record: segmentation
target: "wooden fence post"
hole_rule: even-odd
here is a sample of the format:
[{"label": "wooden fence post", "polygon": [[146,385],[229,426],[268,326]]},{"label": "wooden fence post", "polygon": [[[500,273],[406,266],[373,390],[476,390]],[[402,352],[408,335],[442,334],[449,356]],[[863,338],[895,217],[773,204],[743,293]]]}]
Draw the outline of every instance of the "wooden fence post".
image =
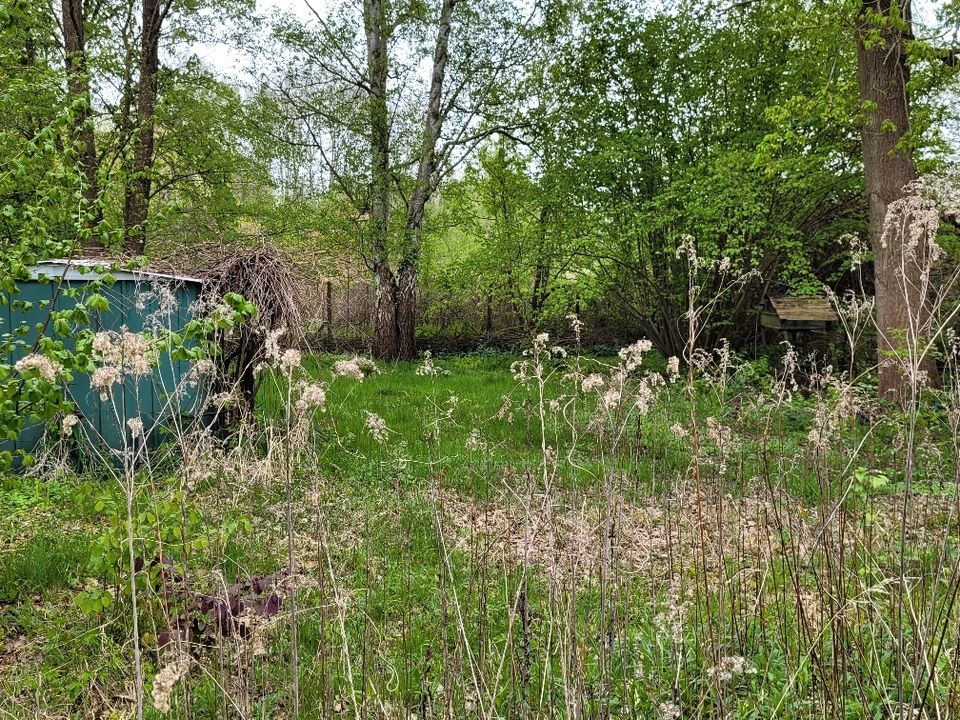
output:
[{"label": "wooden fence post", "polygon": [[325,286],[326,312],[327,340],[331,342],[333,341],[333,328],[332,324],[333,320],[332,299],[332,282],[328,279]]}]

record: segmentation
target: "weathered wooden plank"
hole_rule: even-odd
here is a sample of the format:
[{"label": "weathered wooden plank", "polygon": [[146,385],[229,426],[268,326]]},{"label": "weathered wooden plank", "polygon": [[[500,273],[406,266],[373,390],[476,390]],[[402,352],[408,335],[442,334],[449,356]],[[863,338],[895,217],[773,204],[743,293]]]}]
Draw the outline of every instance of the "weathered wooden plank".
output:
[{"label": "weathered wooden plank", "polygon": [[838,322],[838,317],[832,305],[826,297],[818,296],[798,297],[784,296],[769,296],[769,302],[774,312],[782,321],[803,322]]}]

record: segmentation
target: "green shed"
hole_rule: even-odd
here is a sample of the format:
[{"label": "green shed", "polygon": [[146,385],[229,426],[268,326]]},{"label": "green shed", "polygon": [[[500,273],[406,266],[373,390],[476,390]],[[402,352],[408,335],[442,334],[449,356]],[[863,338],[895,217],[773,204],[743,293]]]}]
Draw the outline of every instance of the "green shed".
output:
[{"label": "green shed", "polygon": [[[160,327],[181,331],[189,320],[202,288],[202,280],[194,277],[141,270],[106,270],[102,260],[49,260],[29,268],[30,278],[18,282],[16,295],[0,307],[0,334],[28,328],[11,361],[28,352],[46,326],[50,312],[71,309],[91,284],[103,280],[107,273],[113,282],[101,284],[96,290],[109,301],[109,308],[102,312],[90,311],[90,327],[95,331],[149,332]],[[126,378],[124,382],[113,387],[111,398],[103,402],[99,392],[91,387],[91,375],[78,373],[67,387],[68,396],[75,406],[85,444],[92,450],[107,455],[119,453],[130,442],[132,432],[126,422],[138,416],[147,430],[148,444],[155,446],[163,441],[165,427],[175,418],[193,415],[199,403],[200,391],[198,385],[183,382],[191,367],[184,361],[174,361],[164,355],[150,374]],[[0,449],[34,451],[43,440],[45,427],[37,424],[28,426],[15,442],[0,442]]]}]

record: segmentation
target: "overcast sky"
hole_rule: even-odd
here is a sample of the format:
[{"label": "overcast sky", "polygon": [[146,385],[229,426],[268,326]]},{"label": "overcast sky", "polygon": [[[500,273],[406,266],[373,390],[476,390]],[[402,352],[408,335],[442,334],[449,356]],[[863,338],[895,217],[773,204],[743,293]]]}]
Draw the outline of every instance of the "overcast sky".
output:
[{"label": "overcast sky", "polygon": [[[303,19],[309,18],[312,14],[309,9],[306,0],[256,0],[257,9],[262,12],[277,9],[293,12]],[[913,0],[913,8],[918,18],[925,22],[929,23],[933,21],[936,8],[942,6],[947,0]],[[328,4],[328,0],[311,0],[310,4],[320,12]]]},{"label": "overcast sky", "polygon": [[[250,79],[246,73],[251,63],[249,58],[237,52],[236,48],[226,45],[197,44],[194,49],[196,53],[209,65],[226,76],[236,80]],[[330,4],[330,0],[256,0],[257,11],[261,14],[267,16],[279,11],[292,13],[304,21],[309,21],[314,17],[310,7],[322,14]],[[930,25],[934,23],[937,9],[945,4],[946,0],[913,0],[914,15],[921,24]]]},{"label": "overcast sky", "polygon": [[[251,58],[240,52],[235,47],[225,44],[199,43],[193,49],[204,62],[227,78],[241,82],[253,80],[249,73],[253,63]],[[314,11],[324,14],[333,0],[256,0],[256,8],[259,14],[266,16],[279,12],[291,13],[307,23],[314,18]],[[948,0],[913,0],[912,4],[914,15],[919,24],[929,27],[935,24],[937,10],[945,5]],[[649,0],[655,4],[659,0]]]},{"label": "overcast sky", "polygon": [[[257,0],[256,4],[259,11],[271,11],[275,9],[287,10],[293,12],[304,19],[312,15],[305,0]],[[327,4],[326,0],[316,0],[310,3],[316,10],[321,11],[323,7]]]},{"label": "overcast sky", "polygon": [[[211,43],[203,42],[194,44],[192,49],[209,67],[228,80],[244,82],[252,79],[249,74],[252,58],[227,43]],[[256,7],[258,14],[268,17],[275,12],[287,12],[292,13],[302,20],[309,21],[313,16],[310,7],[322,13],[329,3],[329,0],[256,0]]]},{"label": "overcast sky", "polygon": [[[256,0],[257,10],[271,10],[277,8],[291,11],[305,18],[311,14],[307,6],[306,0]],[[914,10],[926,20],[931,19],[934,8],[943,4],[946,0],[914,0]],[[311,3],[318,11],[327,4],[327,0],[317,0]]]}]

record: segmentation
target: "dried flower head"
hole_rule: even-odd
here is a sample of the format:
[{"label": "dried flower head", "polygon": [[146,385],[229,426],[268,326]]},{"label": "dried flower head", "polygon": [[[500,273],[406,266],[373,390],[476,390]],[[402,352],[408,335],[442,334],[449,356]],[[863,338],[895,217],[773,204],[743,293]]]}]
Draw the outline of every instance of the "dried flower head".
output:
[{"label": "dried flower head", "polygon": [[300,388],[300,395],[295,405],[296,410],[301,413],[311,409],[324,406],[326,398],[325,388],[322,385],[314,383],[302,384]]},{"label": "dried flower head", "polygon": [[367,376],[379,374],[380,370],[373,360],[367,357],[358,356],[354,358],[354,362],[358,365],[365,376]]},{"label": "dried flower head", "polygon": [[105,365],[95,369],[91,377],[91,388],[97,391],[102,402],[107,400],[113,386],[121,382],[121,374],[119,368],[111,365]]},{"label": "dried flower head", "polygon": [[659,713],[662,720],[679,720],[681,717],[681,711],[678,705],[671,701],[659,703]]},{"label": "dried flower head", "polygon": [[619,407],[621,399],[621,392],[615,388],[609,388],[602,394],[600,402],[601,409],[605,412],[609,413]]},{"label": "dried flower head", "polygon": [[175,293],[172,287],[167,283],[153,281],[143,287],[147,288],[137,292],[135,296],[135,308],[142,313],[148,309],[148,305],[153,302],[157,308],[151,315],[168,315],[177,308],[177,303]]},{"label": "dried flower head", "polygon": [[334,363],[332,370],[335,377],[346,377],[362,382],[366,376],[378,373],[380,371],[371,359],[360,357],[355,357],[349,360],[339,360]]},{"label": "dried flower head", "polygon": [[667,371],[668,377],[671,383],[676,382],[680,376],[680,359],[676,356],[671,356],[667,361]]},{"label": "dried flower head", "polygon": [[860,268],[864,262],[869,251],[869,246],[858,234],[853,233],[843,235],[839,238],[839,242],[847,246],[850,253],[851,269],[856,270]]},{"label": "dried flower head", "polygon": [[684,234],[680,238],[675,255],[676,259],[681,259],[686,257],[690,265],[695,268],[700,267],[700,261],[697,252],[695,239],[692,235]]},{"label": "dried flower head", "polygon": [[281,354],[280,344],[279,343],[280,339],[287,331],[286,327],[281,327],[268,331],[264,330],[265,334],[264,345],[264,353],[265,357],[268,362],[276,362],[280,360]]},{"label": "dried flower head", "polygon": [[438,375],[439,371],[434,364],[432,360],[432,352],[428,350],[423,353],[423,362],[417,367],[416,374],[422,376],[428,376],[432,377]]},{"label": "dried flower head", "polygon": [[365,424],[369,432],[376,442],[383,444],[387,439],[389,434],[389,430],[384,419],[378,415],[367,411]]},{"label": "dried flower head", "polygon": [[[940,210],[935,202],[918,194],[909,194],[891,203],[885,217],[880,241],[882,246],[886,247],[893,242],[893,237],[902,237],[904,241],[902,248],[904,260],[920,262],[924,265],[937,262],[945,255],[937,240],[940,223]],[[917,188],[912,188],[915,193]]]},{"label": "dried flower head", "polygon": [[95,334],[92,345],[92,353],[95,360],[106,365],[111,365],[123,371],[133,375],[146,375],[150,373],[155,362],[156,351],[151,340],[142,334],[123,330],[119,332],[111,331],[102,331]]},{"label": "dried flower head", "polygon": [[515,380],[521,383],[524,383],[532,377],[530,363],[525,360],[513,362],[510,367],[511,374]]},{"label": "dried flower head", "polygon": [[131,435],[135,438],[142,437],[144,432],[144,424],[141,418],[137,417],[134,417],[127,420],[127,425],[131,432]]},{"label": "dried flower head", "polygon": [[337,360],[333,366],[333,374],[337,377],[345,377],[357,380],[358,382],[362,382],[364,378],[364,374],[358,364],[353,360]]},{"label": "dried flower head", "polygon": [[707,671],[711,677],[722,682],[730,681],[739,676],[750,674],[756,674],[757,670],[750,662],[743,657],[739,656],[726,656],[720,659],[719,663]]},{"label": "dried flower head", "polygon": [[620,350],[619,355],[622,365],[627,372],[630,372],[640,365],[644,354],[648,352],[652,349],[652,342],[646,339],[641,339],[631,345]]},{"label": "dried flower head", "polygon": [[510,397],[506,395],[501,395],[502,405],[494,416],[494,419],[500,420],[505,419],[509,423],[513,423],[512,401]]},{"label": "dried flower head", "polygon": [[683,600],[679,582],[675,578],[671,583],[668,593],[663,603],[663,609],[655,618],[657,625],[668,633],[671,641],[679,646],[683,641],[683,631],[688,608],[687,603]]},{"label": "dried flower head", "polygon": [[640,382],[637,386],[634,396],[634,406],[642,416],[647,414],[655,401],[655,395],[654,388],[659,385],[664,385],[663,377],[657,373],[648,373]]},{"label": "dried flower head", "polygon": [[61,421],[61,434],[65,436],[70,435],[74,427],[79,423],[79,419],[77,415],[71,413],[64,416]]},{"label": "dried flower head", "polygon": [[299,350],[291,348],[283,351],[279,358],[278,363],[281,371],[289,375],[301,366],[301,354]]},{"label": "dried flower head", "polygon": [[36,372],[42,380],[53,385],[62,369],[59,363],[39,354],[29,354],[18,360],[15,364],[15,369],[18,373],[23,374],[31,370]]},{"label": "dried flower head", "polygon": [[163,715],[170,711],[170,699],[173,689],[179,680],[186,675],[193,661],[191,656],[184,653],[175,658],[161,669],[155,676],[152,691],[152,697],[155,708]]},{"label": "dried flower head", "polygon": [[99,332],[94,335],[92,343],[92,353],[95,360],[102,361],[118,361],[120,358],[114,358],[115,351],[114,342],[109,332]]},{"label": "dried flower head", "polygon": [[584,378],[582,382],[581,387],[584,392],[590,392],[603,386],[605,382],[603,377],[599,374],[593,373]]},{"label": "dried flower head", "polygon": [[214,375],[216,371],[216,365],[210,358],[202,358],[196,362],[190,370],[190,374],[191,380]]},{"label": "dried flower head", "polygon": [[469,451],[478,451],[485,448],[486,444],[483,440],[479,428],[473,428],[467,438],[465,444],[465,448]]}]

